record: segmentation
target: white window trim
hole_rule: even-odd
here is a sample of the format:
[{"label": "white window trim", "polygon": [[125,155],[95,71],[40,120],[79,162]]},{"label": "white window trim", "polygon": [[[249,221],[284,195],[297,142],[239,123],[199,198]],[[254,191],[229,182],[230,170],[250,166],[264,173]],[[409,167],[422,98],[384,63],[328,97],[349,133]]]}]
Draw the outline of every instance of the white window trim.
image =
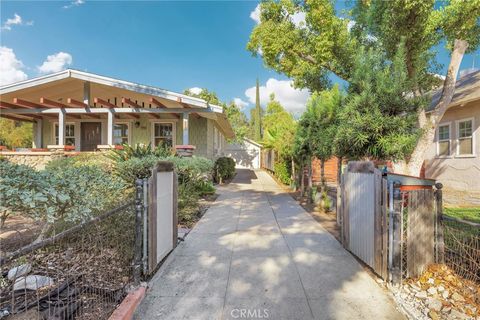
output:
[{"label": "white window trim", "polygon": [[117,124],[126,124],[128,129],[127,144],[131,145],[132,137],[132,122],[130,121],[114,121],[114,127]]},{"label": "white window trim", "polygon": [[[452,158],[453,156],[452,149],[452,145],[454,140],[452,136],[452,122],[443,122],[438,125],[436,131],[437,136],[436,147],[436,157],[439,158]],[[442,126],[448,126],[449,130],[449,139],[450,143],[449,148],[449,155],[440,155],[440,143],[439,128]],[[447,140],[443,140],[441,141],[445,141]]]},{"label": "white window trim", "polygon": [[173,149],[176,145],[176,137],[177,133],[176,128],[176,121],[170,120],[154,120],[156,121],[151,121],[151,144],[153,148],[155,145],[155,124],[161,123],[165,123],[172,124],[172,147]]},{"label": "white window trim", "polygon": [[[74,125],[74,134],[73,138],[75,139],[75,148],[76,150],[78,146],[79,147],[80,140],[78,138],[76,132],[77,134],[77,122],[68,121],[70,122],[65,122],[65,125]],[[55,122],[53,122],[52,131],[52,141],[54,145],[56,142],[55,131],[55,127],[59,125],[59,122],[57,121]]]},{"label": "white window trim", "polygon": [[[460,119],[455,121],[456,125],[456,144],[455,157],[458,158],[469,158],[476,157],[476,150],[475,143],[476,145],[475,132],[475,121],[474,117],[470,117],[468,118]],[[464,122],[467,121],[472,121],[472,154],[459,154],[460,149],[459,138],[459,124],[460,122]]]}]

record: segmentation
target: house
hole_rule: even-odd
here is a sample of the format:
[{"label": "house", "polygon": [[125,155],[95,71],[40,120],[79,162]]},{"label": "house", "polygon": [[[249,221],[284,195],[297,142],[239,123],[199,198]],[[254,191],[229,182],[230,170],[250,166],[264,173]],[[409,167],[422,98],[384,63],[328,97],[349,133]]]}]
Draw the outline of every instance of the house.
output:
[{"label": "house", "polygon": [[[39,156],[41,152],[45,153],[63,151],[88,152],[112,148],[125,143],[133,145],[150,143],[154,146],[164,144],[182,151],[194,150],[193,154],[213,159],[223,153],[227,139],[233,138],[234,134],[221,106],[211,105],[204,100],[154,87],[120,80],[80,71],[69,69],[60,72],[0,87],[0,116],[17,121],[33,122],[34,137],[33,148],[22,152],[21,156]],[[13,152],[2,151],[2,156],[15,156]]]},{"label": "house", "polygon": [[229,156],[235,160],[236,166],[238,168],[259,169],[261,166],[261,161],[262,145],[250,139],[244,138],[243,140],[234,142],[227,144],[224,152],[225,156]]},{"label": "house", "polygon": [[[453,205],[480,205],[480,115],[480,71],[475,71],[460,77],[457,81],[454,97],[438,126],[434,140],[429,149],[424,164],[426,177],[436,179],[444,185],[444,199],[446,203]],[[433,110],[439,99],[441,90],[434,94],[429,110]]]}]

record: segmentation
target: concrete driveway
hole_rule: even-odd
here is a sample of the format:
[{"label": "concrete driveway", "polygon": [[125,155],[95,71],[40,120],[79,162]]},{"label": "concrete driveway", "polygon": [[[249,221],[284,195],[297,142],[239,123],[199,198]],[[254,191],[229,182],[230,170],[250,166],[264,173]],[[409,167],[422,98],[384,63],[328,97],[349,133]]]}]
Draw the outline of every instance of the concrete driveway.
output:
[{"label": "concrete driveway", "polygon": [[287,194],[283,191],[269,175],[261,171],[239,170],[232,184],[219,188],[220,196],[183,242],[174,251],[151,281],[145,298],[135,314],[135,319],[300,319],[404,319],[389,296],[346,250]]}]

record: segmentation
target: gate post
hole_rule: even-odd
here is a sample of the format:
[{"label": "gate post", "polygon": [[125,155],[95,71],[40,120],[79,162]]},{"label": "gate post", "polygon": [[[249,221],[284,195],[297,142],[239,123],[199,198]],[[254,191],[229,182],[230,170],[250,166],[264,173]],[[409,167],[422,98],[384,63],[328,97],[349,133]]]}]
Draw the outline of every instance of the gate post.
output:
[{"label": "gate post", "polygon": [[142,225],[143,201],[144,196],[143,191],[143,179],[136,179],[135,184],[136,189],[135,206],[135,232],[134,255],[134,259],[133,272],[134,282],[136,285],[140,284],[140,281],[142,269],[142,241],[143,243],[142,234]]},{"label": "gate post", "polygon": [[392,202],[390,205],[391,210],[390,213],[391,214],[390,221],[392,225],[390,228],[391,236],[390,235],[391,243],[390,247],[391,251],[390,257],[391,261],[391,279],[394,284],[400,284],[402,276],[401,271],[401,263],[402,255],[401,257],[402,243],[402,214],[401,210],[402,206],[402,198],[400,188],[400,183],[396,181],[391,184],[390,191],[391,192],[390,199]]},{"label": "gate post", "polygon": [[444,241],[443,225],[442,221],[443,217],[443,199],[442,190],[443,186],[440,182],[435,184],[436,189],[435,193],[436,207],[436,222],[435,226],[436,230],[436,237],[435,241],[436,247],[436,263],[444,263],[444,254],[445,250]]}]

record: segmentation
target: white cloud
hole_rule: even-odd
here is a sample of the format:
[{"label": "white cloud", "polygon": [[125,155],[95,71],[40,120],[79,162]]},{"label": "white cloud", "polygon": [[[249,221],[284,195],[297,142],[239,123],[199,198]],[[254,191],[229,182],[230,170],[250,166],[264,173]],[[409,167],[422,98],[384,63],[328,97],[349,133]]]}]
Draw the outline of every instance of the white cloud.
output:
[{"label": "white cloud", "polygon": [[250,14],[250,18],[255,21],[256,24],[260,24],[260,4],[258,4],[255,8]]},{"label": "white cloud", "polygon": [[248,106],[249,104],[249,103],[245,101],[240,98],[237,97],[233,99],[233,101],[237,107],[238,106],[241,110],[242,109]]},{"label": "white cloud", "polygon": [[201,93],[202,92],[202,88],[197,87],[193,87],[189,89],[188,89],[191,93],[197,95]]},{"label": "white cloud", "polygon": [[[289,80],[278,80],[274,78],[267,79],[266,85],[260,86],[260,102],[262,105],[266,105],[270,99],[270,94],[275,93],[275,99],[281,103],[284,108],[293,113],[303,112],[307,101],[310,95],[309,91],[305,89],[297,89],[293,88],[293,82]],[[245,95],[252,104],[255,104],[256,94],[256,87],[254,86],[245,90]]]},{"label": "white cloud", "polygon": [[[296,27],[301,27],[305,26],[306,22],[305,21],[305,12],[295,12],[290,18],[293,23],[294,23]],[[255,8],[250,14],[250,17],[256,24],[260,24],[260,14],[261,16],[260,4],[258,4]]]},{"label": "white cloud", "polygon": [[70,3],[70,4],[63,6],[64,9],[68,9],[76,6],[79,6],[85,3],[85,0],[75,0],[71,2]]},{"label": "white cloud", "polygon": [[18,26],[22,25],[31,26],[33,25],[33,21],[30,21],[24,22],[21,16],[16,13],[15,13],[13,17],[6,20],[4,24],[1,28],[3,30],[11,30],[12,28],[12,26]]},{"label": "white cloud", "polygon": [[37,67],[39,72],[42,73],[52,73],[57,72],[63,70],[68,66],[72,64],[72,56],[68,53],[62,52],[60,52],[55,54],[47,56],[47,58],[43,63],[41,66]]},{"label": "white cloud", "polygon": [[24,80],[28,78],[27,74],[21,70],[24,68],[23,62],[17,59],[15,54],[12,49],[2,46],[0,48],[0,85],[4,85]]}]

